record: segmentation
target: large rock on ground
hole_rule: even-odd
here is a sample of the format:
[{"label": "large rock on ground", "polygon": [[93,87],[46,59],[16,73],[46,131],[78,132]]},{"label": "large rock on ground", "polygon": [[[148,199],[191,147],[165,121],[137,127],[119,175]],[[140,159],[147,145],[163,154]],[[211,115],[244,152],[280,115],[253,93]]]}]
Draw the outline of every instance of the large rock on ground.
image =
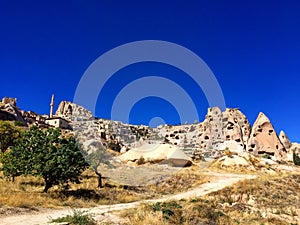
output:
[{"label": "large rock on ground", "polygon": [[221,144],[220,143],[219,150],[229,150],[229,151],[238,155],[243,155],[243,154],[245,151],[243,147],[237,142],[232,140],[228,140],[230,141],[225,141],[225,142]]},{"label": "large rock on ground", "polygon": [[275,157],[276,160],[285,160],[286,158],[286,150],[283,145],[280,141],[273,127],[273,126],[267,116],[261,112],[260,112],[253,126],[247,146],[247,151],[256,155],[261,155],[268,154]]},{"label": "large rock on ground", "polygon": [[183,166],[191,164],[191,159],[181,150],[176,146],[168,144],[150,144],[146,143],[144,144],[138,148],[129,150],[129,151],[120,156],[119,157],[120,160],[125,162],[130,161],[136,161],[140,159],[140,158],[144,158],[145,162],[160,162],[169,163],[169,162],[176,166]]}]

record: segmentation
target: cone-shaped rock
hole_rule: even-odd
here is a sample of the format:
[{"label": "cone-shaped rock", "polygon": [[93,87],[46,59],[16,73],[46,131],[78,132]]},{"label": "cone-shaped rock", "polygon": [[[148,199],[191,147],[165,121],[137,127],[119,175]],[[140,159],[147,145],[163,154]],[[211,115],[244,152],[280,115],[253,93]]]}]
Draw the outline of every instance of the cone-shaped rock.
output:
[{"label": "cone-shaped rock", "polygon": [[268,154],[274,156],[278,160],[284,160],[286,157],[286,150],[283,145],[280,141],[273,127],[273,126],[267,116],[261,112],[260,112],[253,126],[248,142],[247,149],[249,152],[253,152],[255,154],[260,154],[262,155],[267,153]]},{"label": "cone-shaped rock", "polygon": [[290,141],[284,131],[281,131],[279,135],[279,138],[281,142],[286,149],[289,149],[291,146],[292,145]]}]

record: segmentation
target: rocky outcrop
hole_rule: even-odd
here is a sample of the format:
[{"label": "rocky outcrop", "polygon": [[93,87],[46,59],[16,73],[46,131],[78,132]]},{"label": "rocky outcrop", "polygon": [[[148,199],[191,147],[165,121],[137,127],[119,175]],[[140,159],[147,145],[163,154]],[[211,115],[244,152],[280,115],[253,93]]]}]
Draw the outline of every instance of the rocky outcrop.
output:
[{"label": "rocky outcrop", "polygon": [[247,143],[250,135],[251,129],[251,127],[249,122],[247,118],[239,109],[235,108],[231,109],[232,108],[227,108],[225,112],[223,114],[223,123],[225,126],[224,131],[224,135],[223,140],[229,141],[230,140],[237,142],[242,148],[246,150]]},{"label": "rocky outcrop", "polygon": [[247,151],[252,153],[256,155],[262,155],[267,154],[275,157],[274,158],[274,159],[281,160],[285,160],[286,158],[286,150],[282,143],[280,141],[273,127],[273,126],[267,116],[261,112],[258,116],[252,128],[252,129],[249,140],[248,139]]},{"label": "rocky outcrop", "polygon": [[14,120],[22,122],[25,126],[26,124],[26,122],[22,116],[21,110],[16,106],[16,99],[12,98],[3,98],[1,102],[0,103],[0,119],[3,120]]},{"label": "rocky outcrop", "polygon": [[[223,112],[217,107],[209,108],[206,116],[203,122],[199,123],[174,126],[168,125],[162,125],[156,128],[140,125],[123,124],[122,122],[95,118],[90,111],[71,102],[66,101],[62,101],[59,105],[55,115],[69,121],[77,138],[82,144],[82,148],[88,155],[92,153],[97,153],[97,149],[101,149],[103,155],[103,149],[118,147],[114,150],[125,152],[140,145],[157,143],[162,144],[169,144],[177,147],[190,157],[194,159],[209,158],[217,158],[223,155],[226,150],[241,156],[248,152],[257,155],[263,155],[267,154],[274,160],[287,160],[292,161],[292,153],[295,152],[300,155],[300,144],[295,143],[291,143],[286,134],[282,131],[277,135],[269,119],[262,113],[260,113],[252,128],[246,116],[237,108],[228,108]],[[15,120],[22,121],[26,125],[48,126],[45,122],[46,116],[42,116],[30,111],[29,112],[21,110],[16,106],[16,99],[12,98],[3,98],[0,104],[0,119],[5,120]]]},{"label": "rocky outcrop", "polygon": [[279,135],[279,139],[283,145],[285,149],[289,149],[292,145],[292,144],[288,138],[284,131],[281,131]]},{"label": "rocky outcrop", "polygon": [[83,120],[81,119],[88,120],[93,120],[94,117],[93,117],[92,113],[83,107],[71,102],[66,101],[62,101],[59,105],[57,110],[55,116],[61,117],[67,120],[71,121],[78,120]]},{"label": "rocky outcrop", "polygon": [[16,107],[17,99],[15,98],[11,98],[5,97],[2,99],[2,103],[5,104],[9,104],[14,107]]},{"label": "rocky outcrop", "polygon": [[300,156],[300,144],[298,143],[291,143],[291,142],[287,136],[284,131],[281,131],[279,135],[279,138],[281,142],[285,148],[287,153],[287,161],[293,162],[293,154],[294,152],[298,155]]},{"label": "rocky outcrop", "polygon": [[[164,132],[165,142],[173,144],[178,146],[182,149],[189,155],[194,158],[210,157],[214,158],[220,156],[220,150],[225,150],[229,142],[224,145],[224,142],[230,141],[230,146],[234,146],[235,151],[245,151],[251,130],[250,124],[246,116],[237,108],[227,109],[223,113],[217,106],[212,108],[209,108],[205,119],[203,122],[197,124],[193,124],[177,126],[166,126]],[[161,129],[157,131],[162,135]]]}]

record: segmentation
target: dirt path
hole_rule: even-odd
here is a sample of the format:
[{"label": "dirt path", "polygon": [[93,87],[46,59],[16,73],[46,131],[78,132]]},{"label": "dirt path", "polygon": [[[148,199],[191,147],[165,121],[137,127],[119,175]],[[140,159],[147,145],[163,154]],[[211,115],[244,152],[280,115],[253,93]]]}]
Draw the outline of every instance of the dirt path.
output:
[{"label": "dirt path", "polygon": [[[137,207],[141,203],[164,201],[172,199],[178,200],[181,199],[195,197],[199,197],[224,188],[244,179],[251,179],[256,177],[254,175],[250,175],[223,173],[209,173],[212,177],[211,181],[207,183],[201,185],[197,188],[186,192],[173,195],[165,196],[161,198],[157,199],[145,200],[136,202],[120,204],[110,205],[103,205],[92,208],[84,209],[79,209],[88,211],[97,221],[101,221],[105,218],[109,220],[117,222],[118,218],[108,213],[112,211],[133,208]],[[5,218],[0,218],[0,225],[11,225],[15,224],[26,225],[47,225],[51,217],[53,219],[55,218],[64,216],[72,213],[72,209],[62,209],[58,210],[50,209],[44,209],[34,213],[26,214],[9,216]]]}]

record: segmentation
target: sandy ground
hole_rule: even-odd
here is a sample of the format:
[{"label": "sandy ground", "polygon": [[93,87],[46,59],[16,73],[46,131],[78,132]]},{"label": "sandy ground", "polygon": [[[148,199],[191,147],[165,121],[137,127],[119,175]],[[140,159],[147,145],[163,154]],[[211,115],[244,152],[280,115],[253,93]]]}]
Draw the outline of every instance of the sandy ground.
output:
[{"label": "sandy ground", "polygon": [[[122,219],[108,212],[138,207],[137,206],[142,203],[148,203],[160,201],[164,201],[173,199],[177,199],[176,200],[189,198],[202,196],[215,191],[220,190],[237,182],[244,179],[251,179],[256,177],[253,175],[235,174],[229,173],[207,173],[212,176],[211,181],[200,186],[192,190],[186,192],[173,195],[169,195],[158,199],[154,199],[122,204],[108,205],[103,205],[91,208],[83,209],[78,210],[83,210],[92,215],[96,221],[103,222],[112,222],[115,224],[121,224]],[[49,220],[68,215],[73,213],[71,208],[57,210],[53,209],[43,209],[36,212],[32,212],[19,215],[14,215],[8,216],[4,218],[0,218],[0,225],[13,225],[17,224],[24,225],[44,225],[48,224]]]}]

